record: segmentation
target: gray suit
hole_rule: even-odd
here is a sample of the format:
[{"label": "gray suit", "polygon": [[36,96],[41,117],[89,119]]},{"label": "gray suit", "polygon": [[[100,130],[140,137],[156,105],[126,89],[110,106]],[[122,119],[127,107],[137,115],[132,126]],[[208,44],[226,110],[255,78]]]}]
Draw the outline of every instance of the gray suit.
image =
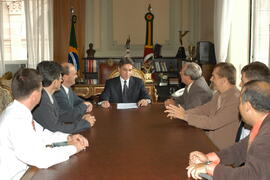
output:
[{"label": "gray suit", "polygon": [[211,100],[213,94],[211,90],[207,84],[204,78],[205,77],[200,77],[200,78],[194,81],[189,90],[189,92],[187,92],[187,85],[185,88],[183,95],[174,99],[177,104],[179,104],[186,110],[202,105],[206,103],[210,100]]},{"label": "gray suit", "polygon": [[69,122],[69,120],[74,121],[76,121],[82,118],[82,117],[85,113],[87,109],[87,107],[83,102],[85,101],[79,97],[75,94],[71,88],[69,88],[69,97],[66,93],[62,85],[60,89],[60,90],[54,93],[53,97],[54,96],[59,106],[60,110],[60,116],[68,112],[70,112],[73,116],[73,118],[71,119],[65,119],[64,123],[65,122]]},{"label": "gray suit", "polygon": [[59,115],[59,107],[54,97],[52,96],[54,100],[54,103],[52,104],[48,95],[45,91],[46,90],[42,90],[42,95],[40,103],[36,106],[32,112],[34,120],[36,121],[46,129],[50,130],[50,131],[54,132],[58,131],[66,133],[76,133],[85,130],[90,127],[90,125],[87,121],[83,120],[79,120],[72,123],[67,124],[63,122],[67,121],[71,122],[74,117],[71,112],[67,112],[63,114]]}]

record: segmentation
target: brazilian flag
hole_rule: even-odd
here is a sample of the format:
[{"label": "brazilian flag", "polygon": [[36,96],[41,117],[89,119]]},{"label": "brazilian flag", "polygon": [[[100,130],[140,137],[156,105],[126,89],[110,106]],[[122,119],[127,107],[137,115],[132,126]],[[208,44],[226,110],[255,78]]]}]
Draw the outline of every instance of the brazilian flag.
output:
[{"label": "brazilian flag", "polygon": [[72,15],[71,29],[70,34],[70,39],[68,53],[68,62],[73,64],[78,72],[79,68],[80,69],[78,53],[77,46],[76,36],[75,29],[75,24],[77,20],[77,17],[74,15]]}]

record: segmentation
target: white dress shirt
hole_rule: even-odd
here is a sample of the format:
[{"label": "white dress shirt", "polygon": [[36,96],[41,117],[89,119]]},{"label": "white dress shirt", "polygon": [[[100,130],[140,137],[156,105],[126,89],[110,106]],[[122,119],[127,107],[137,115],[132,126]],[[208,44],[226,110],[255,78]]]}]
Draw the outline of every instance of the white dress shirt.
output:
[{"label": "white dress shirt", "polygon": [[71,145],[59,147],[52,148],[44,147],[48,144],[55,142],[59,142],[66,141],[68,134],[58,132],[54,133],[47,130],[43,130],[44,128],[36,122],[32,120],[32,115],[30,110],[25,106],[18,101],[14,100],[6,109],[0,116],[0,172],[1,180],[16,180],[21,178],[28,168],[28,164],[40,168],[47,168],[55,164],[68,160],[70,156],[76,153],[76,147]]},{"label": "white dress shirt", "polygon": [[191,86],[192,86],[193,82],[191,83],[187,86],[187,92],[188,94]]},{"label": "white dress shirt", "polygon": [[126,81],[126,84],[129,89],[129,82],[130,78],[126,80],[125,80],[121,77],[120,76],[121,88],[123,92],[124,86],[124,81]]},{"label": "white dress shirt", "polygon": [[65,87],[62,83],[62,86],[64,90],[68,97],[69,97],[69,88]]}]

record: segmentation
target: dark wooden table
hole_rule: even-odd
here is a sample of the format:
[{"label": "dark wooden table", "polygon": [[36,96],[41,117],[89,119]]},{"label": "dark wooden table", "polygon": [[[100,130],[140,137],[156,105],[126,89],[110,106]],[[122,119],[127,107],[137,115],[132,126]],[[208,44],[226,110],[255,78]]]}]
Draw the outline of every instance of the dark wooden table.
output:
[{"label": "dark wooden table", "polygon": [[188,180],[185,169],[188,164],[188,156],[191,151],[199,150],[205,153],[216,149],[202,130],[188,126],[185,122],[178,120],[171,120],[167,118],[162,104],[154,104],[147,107],[136,109],[123,110],[95,108],[94,111],[97,121],[94,127],[87,131],[82,133],[90,141],[91,145],[87,150],[71,157],[70,160],[54,166],[46,170],[38,170],[31,179],[38,180],[42,179],[51,180],[77,180],[81,179],[102,180],[150,180],[154,179],[167,180]]}]

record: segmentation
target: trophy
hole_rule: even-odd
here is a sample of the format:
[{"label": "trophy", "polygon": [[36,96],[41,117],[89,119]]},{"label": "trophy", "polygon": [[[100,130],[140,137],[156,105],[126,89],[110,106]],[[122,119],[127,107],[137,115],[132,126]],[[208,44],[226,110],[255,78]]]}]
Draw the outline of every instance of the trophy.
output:
[{"label": "trophy", "polygon": [[188,59],[192,61],[195,59],[196,54],[195,50],[195,46],[191,45],[188,46],[188,51],[189,55]]},{"label": "trophy", "polygon": [[182,31],[179,31],[179,36],[180,46],[177,53],[176,58],[186,59],[184,58],[186,58],[185,49],[183,45],[183,40],[182,42],[183,37],[190,31],[185,31],[183,34]]},{"label": "trophy", "polygon": [[144,63],[143,67],[145,71],[144,78],[145,76],[145,82],[148,83],[153,83],[152,75],[151,70],[152,70],[152,66],[151,63]]}]

